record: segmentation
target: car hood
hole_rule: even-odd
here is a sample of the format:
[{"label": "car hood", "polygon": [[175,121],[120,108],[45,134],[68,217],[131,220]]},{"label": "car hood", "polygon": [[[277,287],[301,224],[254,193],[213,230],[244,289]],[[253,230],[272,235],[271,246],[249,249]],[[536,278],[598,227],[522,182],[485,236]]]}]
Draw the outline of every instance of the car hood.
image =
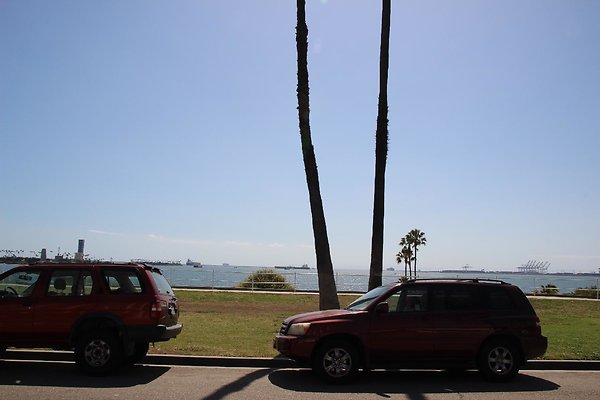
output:
[{"label": "car hood", "polygon": [[328,310],[311,312],[299,314],[290,317],[285,320],[285,323],[289,324],[294,323],[313,322],[322,320],[343,318],[361,312],[359,311],[352,311],[341,309],[336,310]]}]

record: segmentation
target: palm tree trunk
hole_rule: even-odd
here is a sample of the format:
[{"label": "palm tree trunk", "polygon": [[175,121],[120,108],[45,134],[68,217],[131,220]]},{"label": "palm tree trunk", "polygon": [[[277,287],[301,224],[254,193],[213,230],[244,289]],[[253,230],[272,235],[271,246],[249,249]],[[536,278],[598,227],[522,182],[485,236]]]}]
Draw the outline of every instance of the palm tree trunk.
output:
[{"label": "palm tree trunk", "polygon": [[297,18],[296,39],[298,58],[297,62],[298,68],[298,86],[297,91],[299,123],[303,157],[310,202],[317,267],[320,301],[320,310],[340,308],[334,276],[326,225],[319,183],[318,172],[311,135],[309,116],[310,111],[309,98],[308,59],[308,29],[306,23],[305,0],[297,0]]},{"label": "palm tree trunk", "polygon": [[388,98],[387,94],[389,63],[389,47],[391,4],[391,0],[382,0],[382,12],[380,58],[380,80],[376,137],[375,174],[372,237],[371,260],[368,290],[382,285],[383,257],[384,229],[385,183],[385,174],[387,158],[389,137],[388,130]]},{"label": "palm tree trunk", "polygon": [[414,277],[417,278],[417,247],[415,244],[414,249]]}]

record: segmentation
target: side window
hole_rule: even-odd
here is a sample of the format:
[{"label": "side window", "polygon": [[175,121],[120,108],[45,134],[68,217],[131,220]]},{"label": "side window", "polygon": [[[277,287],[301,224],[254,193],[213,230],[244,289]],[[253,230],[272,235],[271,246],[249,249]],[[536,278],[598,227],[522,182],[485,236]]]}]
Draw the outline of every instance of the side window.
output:
[{"label": "side window", "polygon": [[388,298],[387,300],[389,308],[389,312],[397,312],[401,293],[399,292],[395,293]]},{"label": "side window", "polygon": [[82,271],[78,282],[76,295],[80,296],[86,296],[92,294],[93,284],[93,280],[90,271],[86,270]]},{"label": "side window", "polygon": [[498,288],[494,288],[485,292],[485,297],[487,297],[487,305],[490,309],[497,310],[512,310],[516,308],[511,297],[509,293],[505,290]]},{"label": "side window", "polygon": [[480,296],[479,296],[477,291],[472,288],[461,286],[450,285],[442,287],[437,287],[433,290],[432,297],[432,309],[436,311],[460,311],[481,309],[482,307]]},{"label": "side window", "polygon": [[446,287],[445,305],[445,309],[451,311],[459,311],[472,310],[481,308],[481,303],[475,291],[470,288],[462,287]]},{"label": "side window", "polygon": [[56,270],[52,272],[46,292],[48,296],[56,297],[69,296],[84,296],[92,294],[92,278],[90,272],[86,270],[70,270]]},{"label": "side window", "polygon": [[137,294],[142,293],[143,290],[140,278],[136,270],[112,270],[108,269],[104,271],[104,275],[107,286],[112,294]]},{"label": "side window", "polygon": [[40,275],[40,271],[34,270],[28,270],[22,271],[15,272],[3,278],[0,282],[0,298],[13,297],[27,297],[31,296]]},{"label": "side window", "polygon": [[401,295],[399,299],[397,310],[399,312],[418,312],[427,310],[428,298],[428,290],[421,288],[412,288],[408,289],[402,290]]}]

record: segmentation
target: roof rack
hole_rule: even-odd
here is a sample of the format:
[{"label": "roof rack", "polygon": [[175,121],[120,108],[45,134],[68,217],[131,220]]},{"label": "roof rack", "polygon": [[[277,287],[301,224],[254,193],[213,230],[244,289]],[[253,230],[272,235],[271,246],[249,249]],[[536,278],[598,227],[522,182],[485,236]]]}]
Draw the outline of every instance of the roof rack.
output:
[{"label": "roof rack", "polygon": [[468,282],[478,283],[482,282],[486,283],[505,284],[510,284],[504,281],[495,279],[479,278],[414,278],[406,281],[405,283],[412,283],[426,281],[433,281]]}]

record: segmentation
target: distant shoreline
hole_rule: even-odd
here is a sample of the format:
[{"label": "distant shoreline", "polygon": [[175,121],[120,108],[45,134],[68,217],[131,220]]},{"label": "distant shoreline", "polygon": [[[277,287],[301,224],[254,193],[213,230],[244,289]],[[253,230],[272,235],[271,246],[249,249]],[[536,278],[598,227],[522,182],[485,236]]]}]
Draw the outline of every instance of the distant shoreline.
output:
[{"label": "distant shoreline", "polygon": [[[441,273],[465,275],[483,274],[488,275],[547,276],[585,276],[600,277],[600,272],[545,272],[541,273],[500,270],[496,271],[480,269],[473,269],[469,270],[461,269],[457,269],[423,270],[419,269],[417,273]],[[0,257],[0,264],[30,264],[40,262],[42,259],[35,257]],[[143,262],[157,266],[186,266],[175,262],[148,261]],[[316,268],[285,266],[274,266],[278,269],[303,270],[315,271]],[[77,262],[72,259],[66,259],[60,260],[48,259],[47,262]],[[206,265],[206,267],[246,267],[244,266],[237,266],[226,264],[217,266],[213,265]],[[90,260],[83,260],[84,263],[107,263],[110,261]],[[387,272],[392,272],[401,273],[403,269],[399,267],[392,269],[386,269]],[[354,270],[363,272],[366,270],[347,268],[341,268],[344,270]],[[253,268],[264,268],[259,266],[250,266]],[[141,262],[140,259],[135,261]]]}]

